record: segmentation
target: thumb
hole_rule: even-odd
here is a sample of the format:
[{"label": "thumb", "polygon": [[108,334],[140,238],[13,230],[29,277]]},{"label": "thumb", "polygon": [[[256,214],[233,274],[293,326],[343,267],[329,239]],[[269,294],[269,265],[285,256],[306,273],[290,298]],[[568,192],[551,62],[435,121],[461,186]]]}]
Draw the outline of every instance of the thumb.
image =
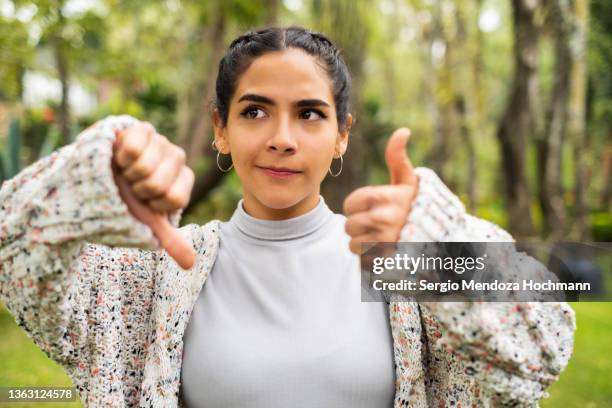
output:
[{"label": "thumb", "polygon": [[157,214],[155,216],[149,225],[154,234],[160,242],[160,245],[165,249],[169,256],[173,258],[183,269],[189,269],[195,264],[195,254],[192,247],[180,233],[170,223],[166,216]]},{"label": "thumb", "polygon": [[412,165],[406,154],[406,145],[410,137],[410,130],[406,128],[400,128],[393,133],[388,142],[385,153],[385,158],[388,169],[390,173],[391,184],[414,184],[416,180],[416,176],[414,174]]},{"label": "thumb", "polygon": [[160,213],[152,210],[138,200],[131,191],[130,187],[124,177],[113,172],[121,197],[128,207],[128,209],[133,216],[141,222],[149,226],[155,236],[158,240],[162,248],[184,269],[189,269],[194,265],[196,256],[192,247],[187,241],[170,223],[166,214]]}]

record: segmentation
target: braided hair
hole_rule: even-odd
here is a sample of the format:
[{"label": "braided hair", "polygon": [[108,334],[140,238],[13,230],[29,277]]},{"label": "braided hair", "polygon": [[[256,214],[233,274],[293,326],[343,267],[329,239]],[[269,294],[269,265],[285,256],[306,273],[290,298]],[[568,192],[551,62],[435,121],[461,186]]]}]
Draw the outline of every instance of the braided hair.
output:
[{"label": "braided hair", "polygon": [[299,49],[318,59],[329,76],[332,83],[332,92],[334,99],[338,124],[340,129],[345,127],[349,111],[350,77],[348,68],[339,51],[330,40],[320,33],[314,32],[301,27],[293,26],[284,28],[278,27],[273,27],[246,33],[233,40],[224,56],[219,63],[218,74],[216,82],[216,96],[215,105],[224,124],[227,124],[230,101],[235,91],[238,79],[248,68],[254,59],[268,52],[281,51],[290,48]]}]

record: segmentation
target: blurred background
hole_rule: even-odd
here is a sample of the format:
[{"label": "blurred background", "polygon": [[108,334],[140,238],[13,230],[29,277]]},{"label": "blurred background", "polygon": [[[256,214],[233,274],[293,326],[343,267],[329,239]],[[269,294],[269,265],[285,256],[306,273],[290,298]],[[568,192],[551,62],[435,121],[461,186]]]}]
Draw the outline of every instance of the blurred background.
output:
[{"label": "blurred background", "polygon": [[[414,165],[433,167],[472,213],[507,228],[518,239],[612,241],[612,0],[274,0],[180,1],[56,0],[42,1],[0,0],[0,181],[11,178],[24,167],[75,139],[80,131],[105,115],[126,113],[147,121],[187,151],[189,163],[198,176],[191,201],[182,223],[204,223],[213,218],[228,220],[243,192],[234,172],[219,172],[210,145],[212,139],[210,115],[218,62],[232,39],[240,33],[269,25],[300,25],[323,32],[341,48],[353,77],[352,113],[356,117],[341,177],[326,179],[322,191],[330,208],[340,213],[343,199],[356,187],[389,182],[383,154],[387,139],[396,126],[410,126],[413,135],[408,150]],[[543,407],[612,407],[612,308],[610,303],[573,303],[578,317],[575,352],[567,370],[550,390],[551,398],[542,402]],[[47,359],[16,326],[13,319],[0,305],[0,386],[56,386],[70,384],[62,369]]]}]

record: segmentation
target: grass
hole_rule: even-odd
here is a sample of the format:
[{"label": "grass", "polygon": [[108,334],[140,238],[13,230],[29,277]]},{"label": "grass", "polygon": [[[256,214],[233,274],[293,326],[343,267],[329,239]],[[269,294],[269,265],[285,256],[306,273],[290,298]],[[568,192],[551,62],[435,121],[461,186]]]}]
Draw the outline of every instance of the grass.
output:
[{"label": "grass", "polygon": [[558,381],[549,388],[550,398],[541,401],[541,408],[561,407],[602,408],[612,407],[612,303],[572,303],[571,305],[576,312],[577,320],[577,327],[573,355],[567,368]]},{"label": "grass", "polygon": [[[577,314],[577,330],[575,340],[574,353],[569,365],[558,382],[549,387],[550,397],[540,403],[542,408],[562,407],[567,408],[603,408],[612,406],[612,318],[612,303],[571,303]],[[63,369],[45,356],[16,324],[13,319],[4,308],[0,307],[0,386],[34,386],[61,387],[70,386],[70,381]],[[59,407],[58,403],[13,404],[17,408],[27,408]],[[81,407],[79,402],[61,404],[62,407]],[[10,404],[0,402],[0,408],[8,408]]]},{"label": "grass", "polygon": [[[18,386],[23,387],[72,387],[72,383],[61,366],[49,359],[16,324],[13,318],[0,303],[0,387]],[[0,403],[0,408],[14,407],[19,408],[37,408],[82,407],[81,401],[69,402],[41,403],[37,402],[29,403]]]}]

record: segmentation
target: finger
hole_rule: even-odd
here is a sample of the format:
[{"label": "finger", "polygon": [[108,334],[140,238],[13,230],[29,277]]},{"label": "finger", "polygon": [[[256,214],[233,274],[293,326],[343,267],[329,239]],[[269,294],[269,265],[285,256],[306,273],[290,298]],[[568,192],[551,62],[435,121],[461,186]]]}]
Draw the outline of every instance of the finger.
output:
[{"label": "finger", "polygon": [[146,200],[159,197],[165,195],[167,191],[171,188],[181,170],[182,163],[175,160],[169,159],[163,161],[153,172],[150,176],[137,182],[133,186],[134,193],[142,200]]},{"label": "finger", "polygon": [[348,235],[352,237],[372,233],[378,230],[377,226],[372,224],[372,220],[367,210],[362,212],[356,213],[347,218],[345,225],[345,230]]},{"label": "finger", "polygon": [[375,244],[384,243],[393,243],[399,240],[401,230],[397,228],[386,228],[378,231],[357,236],[352,238],[349,244],[349,247],[351,251],[359,255],[372,248]]},{"label": "finger", "polygon": [[195,264],[195,253],[192,246],[170,223],[165,215],[160,215],[149,225],[160,242],[160,244],[166,251],[177,263],[182,269],[189,269]]},{"label": "finger", "polygon": [[132,183],[148,177],[152,174],[162,161],[165,143],[158,138],[154,138],[146,147],[138,159],[127,168],[123,173],[126,179]]},{"label": "finger", "polygon": [[379,198],[374,186],[366,186],[357,189],[347,196],[343,203],[343,208],[344,212],[347,216],[352,214],[369,210],[376,203]]},{"label": "finger", "polygon": [[179,175],[164,197],[162,197],[149,201],[149,207],[157,211],[170,212],[178,209],[186,207],[189,202],[191,193],[195,179],[193,171],[188,166],[183,166]]},{"label": "finger", "polygon": [[375,207],[371,210],[357,213],[350,216],[347,220],[345,227],[346,232],[351,236],[355,236],[380,231],[391,226],[397,225],[405,220],[405,211],[394,205],[383,206]]},{"label": "finger", "polygon": [[386,205],[373,208],[368,214],[370,218],[370,224],[378,226],[378,229],[387,229],[391,226],[396,226],[405,221],[405,211],[397,205]]},{"label": "finger", "polygon": [[400,128],[393,133],[388,142],[385,152],[385,158],[391,179],[391,184],[412,184],[416,182],[416,177],[414,173],[412,165],[406,154],[406,145],[410,136],[410,130],[405,128]]},{"label": "finger", "polygon": [[149,226],[160,243],[160,244],[177,263],[184,269],[188,269],[192,267],[195,262],[195,253],[191,245],[185,239],[170,223],[166,215],[163,213],[154,212],[141,202],[138,199],[132,192],[129,184],[121,175],[117,175],[115,179],[120,192],[132,215],[141,222]]},{"label": "finger", "polygon": [[117,156],[119,147],[122,145],[122,141],[125,134],[125,130],[121,129],[116,129],[115,132],[115,139],[113,142],[113,152],[115,160],[116,162],[117,160]]},{"label": "finger", "polygon": [[137,160],[148,144],[155,131],[152,125],[141,122],[126,130],[118,131],[116,138],[116,154],[115,162],[123,169],[129,167],[133,162]]},{"label": "finger", "polygon": [[[373,233],[367,233],[352,238],[349,243],[349,247],[350,251],[358,255],[362,254],[371,248],[377,241],[376,236],[379,234]],[[372,245],[366,245],[370,243]]]},{"label": "finger", "polygon": [[398,189],[399,186],[385,185],[383,186],[368,186],[359,188],[348,195],[344,201],[343,207],[345,215],[349,215],[364,211],[367,211],[377,206],[384,204],[396,204],[403,205],[406,201],[411,190],[408,186]]},{"label": "finger", "polygon": [[354,253],[360,255],[369,250],[377,244],[381,243],[390,242],[397,242],[396,236],[400,235],[395,231],[396,230],[391,231],[387,229],[375,232],[363,234],[352,238],[349,244],[349,249]]}]

